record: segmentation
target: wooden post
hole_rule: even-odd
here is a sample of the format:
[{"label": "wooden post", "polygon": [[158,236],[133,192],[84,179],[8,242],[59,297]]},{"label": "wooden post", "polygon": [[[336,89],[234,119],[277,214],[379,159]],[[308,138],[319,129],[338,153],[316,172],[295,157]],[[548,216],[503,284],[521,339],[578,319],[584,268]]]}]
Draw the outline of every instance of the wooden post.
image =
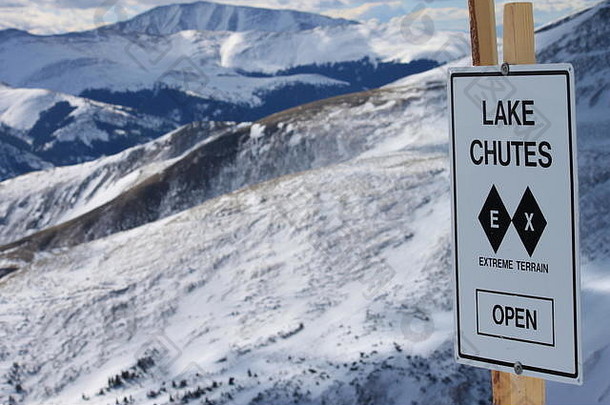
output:
[{"label": "wooden post", "polygon": [[493,405],[545,405],[545,381],[542,379],[517,375],[510,373],[498,371],[492,371]]},{"label": "wooden post", "polygon": [[534,33],[533,10],[532,3],[507,3],[504,8],[504,16],[503,23],[504,33],[503,37],[504,49],[504,62],[511,64],[536,64]]},{"label": "wooden post", "polygon": [[498,64],[495,12],[494,0],[468,0],[468,4],[470,16],[470,27],[472,55],[472,61],[474,66],[494,65]]},{"label": "wooden post", "polygon": [[[504,46],[504,61],[510,64],[536,64],[534,40],[533,15],[533,8],[531,3],[511,3],[505,5],[504,14],[504,34],[503,38]],[[473,66],[498,65],[494,0],[468,0],[469,8]],[[492,371],[493,405],[545,405],[545,381],[541,379],[516,375],[508,372]]]},{"label": "wooden post", "polygon": [[[532,3],[507,3],[504,8],[503,26],[504,30],[503,40],[504,48],[504,62],[511,64],[536,64],[534,35],[533,12]],[[492,371],[493,405],[545,405],[545,383],[543,379],[521,376],[506,372]]]}]

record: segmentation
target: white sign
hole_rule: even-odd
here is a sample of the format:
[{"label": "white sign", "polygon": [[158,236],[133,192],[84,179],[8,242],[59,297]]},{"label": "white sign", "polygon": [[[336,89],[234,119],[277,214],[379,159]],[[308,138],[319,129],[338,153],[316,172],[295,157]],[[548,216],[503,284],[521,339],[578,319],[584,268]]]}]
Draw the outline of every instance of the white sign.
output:
[{"label": "white sign", "polygon": [[510,66],[503,74],[499,67],[453,68],[449,73],[454,259],[456,302],[456,359],[461,363],[564,382],[582,384],[582,363],[580,329],[580,299],[577,171],[573,67],[567,64]]}]

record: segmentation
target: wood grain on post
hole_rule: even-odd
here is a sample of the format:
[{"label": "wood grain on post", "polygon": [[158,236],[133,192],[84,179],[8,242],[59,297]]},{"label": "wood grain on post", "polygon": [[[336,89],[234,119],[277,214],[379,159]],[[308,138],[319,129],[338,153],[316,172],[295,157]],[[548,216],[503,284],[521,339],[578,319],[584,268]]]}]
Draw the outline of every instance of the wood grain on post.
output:
[{"label": "wood grain on post", "polygon": [[504,62],[511,64],[536,64],[534,31],[533,8],[532,3],[507,3],[504,8],[503,28],[504,30],[503,40],[504,48]]},{"label": "wood grain on post", "polygon": [[545,381],[542,379],[517,375],[510,373],[498,371],[492,371],[493,405],[545,405]]},{"label": "wood grain on post", "polygon": [[497,65],[498,63],[495,9],[494,0],[468,0],[468,4],[470,17],[470,27],[472,55],[473,66]]},{"label": "wood grain on post", "polygon": [[[503,37],[504,49],[504,62],[511,64],[536,64],[534,35],[533,12],[532,3],[507,3],[504,8],[504,33]],[[516,375],[511,373],[496,371],[492,371],[493,405],[545,405],[545,380],[537,378]]]}]

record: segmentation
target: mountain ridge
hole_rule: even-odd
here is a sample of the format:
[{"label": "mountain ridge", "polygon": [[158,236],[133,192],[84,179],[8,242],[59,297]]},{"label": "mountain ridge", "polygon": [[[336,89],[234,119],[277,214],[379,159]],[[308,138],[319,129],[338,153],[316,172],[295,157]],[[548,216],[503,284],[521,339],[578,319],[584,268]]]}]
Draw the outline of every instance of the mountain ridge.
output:
[{"label": "mountain ridge", "polygon": [[[197,121],[231,121],[252,122],[287,108],[338,95],[362,91],[381,86],[402,77],[430,69],[461,53],[461,36],[438,32],[425,46],[406,46],[399,19],[387,24],[354,24],[322,17],[318,28],[302,27],[297,30],[283,29],[294,20],[257,18],[268,14],[282,16],[289,12],[251,8],[243,9],[253,16],[256,30],[235,32],[223,31],[198,31],[190,28],[219,28],[206,26],[207,17],[196,22],[197,14],[185,11],[187,7],[227,10],[228,14],[242,9],[198,3],[163,7],[124,23],[126,27],[139,21],[145,26],[155,26],[137,18],[158,15],[160,27],[167,23],[171,27],[156,34],[122,31],[117,25],[84,32],[38,36],[15,30],[0,31],[0,79],[13,88],[13,96],[5,98],[8,104],[19,104],[18,93],[31,89],[48,89],[69,103],[46,105],[46,110],[33,109],[28,119],[33,121],[40,113],[45,115],[32,135],[11,129],[11,133],[43,148],[43,152],[25,149],[42,160],[41,164],[20,165],[7,158],[4,178],[39,168],[45,162],[55,165],[72,164],[119,152],[126,148],[155,138],[178,126]],[[90,104],[101,103],[110,110],[124,114],[114,121],[123,123],[117,128],[111,120],[92,117],[86,122],[76,122],[82,109],[66,98],[70,95]],[[182,17],[196,19],[182,24]],[[305,20],[314,17],[304,13]],[[181,11],[174,15],[171,10]]]},{"label": "mountain ridge", "polygon": [[286,9],[269,9],[246,6],[239,6],[203,1],[198,1],[191,3],[175,4],[156,7],[126,21],[103,27],[103,30],[116,30],[129,34],[134,33],[152,35],[168,35],[187,30],[240,32],[247,31],[280,32],[290,32],[308,30],[319,27],[352,24],[357,24],[357,22],[343,19],[337,19],[316,14]]}]

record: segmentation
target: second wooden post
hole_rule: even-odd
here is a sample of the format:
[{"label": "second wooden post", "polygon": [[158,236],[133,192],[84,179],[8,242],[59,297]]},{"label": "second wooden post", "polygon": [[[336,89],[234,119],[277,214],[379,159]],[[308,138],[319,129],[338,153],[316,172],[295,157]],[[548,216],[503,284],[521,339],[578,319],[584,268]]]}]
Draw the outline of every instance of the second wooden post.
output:
[{"label": "second wooden post", "polygon": [[[536,64],[534,33],[533,12],[532,3],[507,3],[504,8],[503,29],[503,58],[505,63],[512,64]],[[492,371],[493,405],[545,405],[545,381],[542,379],[515,375],[515,374],[496,371]]]}]

